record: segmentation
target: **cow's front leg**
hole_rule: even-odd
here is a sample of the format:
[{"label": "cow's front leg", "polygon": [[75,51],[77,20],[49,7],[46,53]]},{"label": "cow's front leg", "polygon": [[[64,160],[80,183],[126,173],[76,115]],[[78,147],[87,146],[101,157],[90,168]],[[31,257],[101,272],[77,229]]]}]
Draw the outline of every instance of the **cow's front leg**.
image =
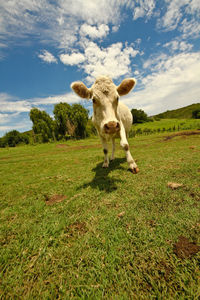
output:
[{"label": "cow's front leg", "polygon": [[115,149],[115,140],[116,139],[112,138],[112,150],[111,161],[115,160],[114,159]]},{"label": "cow's front leg", "polygon": [[127,139],[125,130],[123,124],[121,124],[120,136],[121,140],[120,139],[120,144],[124,150],[126,154],[127,164],[128,162],[129,168],[133,173],[137,173],[139,172],[139,168],[138,168],[136,163],[133,158],[130,152],[129,145]]},{"label": "cow's front leg", "polygon": [[103,168],[107,168],[109,165],[108,149],[108,145],[106,140],[103,138],[101,138],[103,148],[104,156],[104,162],[102,166]]}]

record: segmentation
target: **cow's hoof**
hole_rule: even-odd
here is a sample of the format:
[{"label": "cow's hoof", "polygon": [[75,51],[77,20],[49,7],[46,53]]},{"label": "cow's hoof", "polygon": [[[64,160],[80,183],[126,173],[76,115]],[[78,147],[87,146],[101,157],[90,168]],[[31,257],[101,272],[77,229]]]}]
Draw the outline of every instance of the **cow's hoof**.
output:
[{"label": "cow's hoof", "polygon": [[109,164],[107,163],[103,163],[102,167],[104,168],[108,168]]},{"label": "cow's hoof", "polygon": [[134,168],[130,170],[133,174],[137,174],[139,172],[139,168],[137,167],[135,168]]}]

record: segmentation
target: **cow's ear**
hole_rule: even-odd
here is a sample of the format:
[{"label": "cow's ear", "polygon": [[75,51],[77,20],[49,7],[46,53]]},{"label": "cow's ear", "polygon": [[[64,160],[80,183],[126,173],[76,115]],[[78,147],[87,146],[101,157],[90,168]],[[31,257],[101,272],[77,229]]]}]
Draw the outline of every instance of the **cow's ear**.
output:
[{"label": "cow's ear", "polygon": [[125,78],[117,88],[117,91],[120,96],[122,96],[128,94],[134,86],[136,82],[136,79],[132,78],[127,78],[126,80]]},{"label": "cow's ear", "polygon": [[82,98],[84,98],[88,99],[92,96],[91,95],[90,89],[89,89],[81,82],[73,82],[71,85],[71,87],[76,94]]}]

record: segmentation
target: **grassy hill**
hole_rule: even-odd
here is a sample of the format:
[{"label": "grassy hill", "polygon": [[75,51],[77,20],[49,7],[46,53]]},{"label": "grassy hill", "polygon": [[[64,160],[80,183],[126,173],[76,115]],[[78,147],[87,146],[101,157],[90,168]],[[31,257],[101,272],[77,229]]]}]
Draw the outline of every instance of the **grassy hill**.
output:
[{"label": "grassy hill", "polygon": [[192,118],[192,113],[193,111],[199,109],[200,111],[200,103],[195,103],[197,104],[194,104],[184,107],[174,110],[167,111],[156,115],[155,114],[154,118],[171,119],[188,119]]},{"label": "grassy hill", "polygon": [[[118,142],[116,146],[116,157],[108,169],[102,169],[103,153],[98,137],[82,140],[33,146],[27,145],[21,147],[0,149],[0,266],[1,272],[0,289],[1,299],[163,299],[200,299],[199,281],[200,239],[200,223],[199,219],[200,199],[199,183],[200,171],[200,140],[198,135],[174,136],[166,140],[166,134],[129,138],[130,149],[140,169],[137,175],[128,172],[124,153],[120,147]],[[174,190],[169,182],[181,184]]]}]

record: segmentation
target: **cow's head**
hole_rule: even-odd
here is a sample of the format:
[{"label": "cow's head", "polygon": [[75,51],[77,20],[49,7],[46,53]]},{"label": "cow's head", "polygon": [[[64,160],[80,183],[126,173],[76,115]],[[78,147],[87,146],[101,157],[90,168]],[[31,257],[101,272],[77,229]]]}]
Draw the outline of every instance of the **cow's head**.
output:
[{"label": "cow's head", "polygon": [[71,84],[71,87],[77,95],[81,97],[81,98],[92,99],[93,103],[93,120],[95,125],[98,129],[99,133],[104,134],[113,134],[117,133],[120,129],[120,121],[117,110],[119,97],[128,94],[134,86],[136,81],[132,78],[124,79],[119,86],[116,86],[110,78],[106,77],[99,77],[92,86],[91,88],[87,88],[82,82],[75,82]]}]

